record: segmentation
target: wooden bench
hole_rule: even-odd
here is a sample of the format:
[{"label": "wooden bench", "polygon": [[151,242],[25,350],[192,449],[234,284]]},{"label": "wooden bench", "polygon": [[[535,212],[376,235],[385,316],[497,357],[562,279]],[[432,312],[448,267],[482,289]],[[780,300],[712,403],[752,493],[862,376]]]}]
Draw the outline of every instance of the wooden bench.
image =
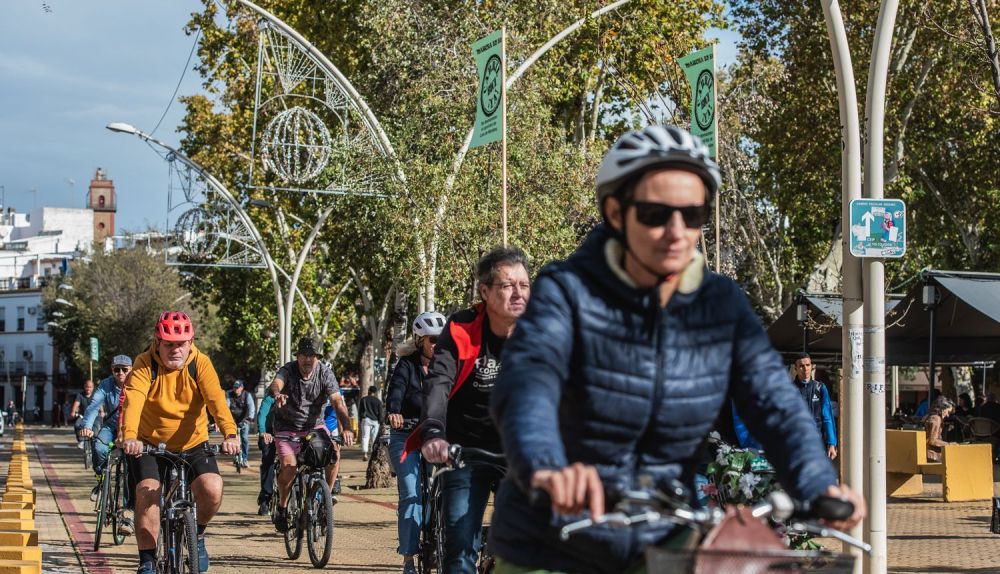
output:
[{"label": "wooden bench", "polygon": [[887,429],[886,437],[887,492],[889,496],[911,496],[923,493],[923,475],[937,475],[942,477],[944,501],[949,502],[992,499],[993,495],[993,478],[992,449],[990,444],[966,444],[948,445],[943,447],[942,462],[928,462],[926,458],[926,435],[924,431]]}]

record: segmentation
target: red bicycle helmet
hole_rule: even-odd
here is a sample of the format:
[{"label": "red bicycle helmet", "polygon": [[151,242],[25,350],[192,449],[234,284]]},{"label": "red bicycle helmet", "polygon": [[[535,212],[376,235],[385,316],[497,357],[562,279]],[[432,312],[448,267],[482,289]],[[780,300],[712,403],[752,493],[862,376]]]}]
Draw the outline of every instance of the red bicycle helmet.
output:
[{"label": "red bicycle helmet", "polygon": [[155,328],[155,333],[158,338],[165,341],[180,342],[193,339],[194,335],[194,328],[189,316],[183,312],[169,311],[161,314]]}]

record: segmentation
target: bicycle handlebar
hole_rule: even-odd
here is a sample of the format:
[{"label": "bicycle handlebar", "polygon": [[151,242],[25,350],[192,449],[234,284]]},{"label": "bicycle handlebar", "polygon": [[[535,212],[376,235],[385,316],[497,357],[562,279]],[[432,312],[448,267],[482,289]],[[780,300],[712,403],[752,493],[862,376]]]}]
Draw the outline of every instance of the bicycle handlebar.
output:
[{"label": "bicycle handlebar", "polygon": [[[192,452],[184,453],[185,452],[177,453],[166,450],[166,443],[160,443],[155,447],[144,443],[141,454],[158,456],[166,458],[170,460],[177,460],[184,461],[195,453]],[[212,456],[218,455],[221,449],[219,445],[205,445],[205,450]]]}]

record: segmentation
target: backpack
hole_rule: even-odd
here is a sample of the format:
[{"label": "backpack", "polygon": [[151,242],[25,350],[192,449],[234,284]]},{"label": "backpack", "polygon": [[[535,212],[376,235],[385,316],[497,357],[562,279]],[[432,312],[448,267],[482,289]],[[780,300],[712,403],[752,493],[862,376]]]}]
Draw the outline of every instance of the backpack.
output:
[{"label": "backpack", "polygon": [[302,438],[301,448],[297,456],[297,461],[299,465],[318,469],[322,469],[336,461],[336,454],[333,447],[333,443],[328,433],[324,429],[311,431]]}]

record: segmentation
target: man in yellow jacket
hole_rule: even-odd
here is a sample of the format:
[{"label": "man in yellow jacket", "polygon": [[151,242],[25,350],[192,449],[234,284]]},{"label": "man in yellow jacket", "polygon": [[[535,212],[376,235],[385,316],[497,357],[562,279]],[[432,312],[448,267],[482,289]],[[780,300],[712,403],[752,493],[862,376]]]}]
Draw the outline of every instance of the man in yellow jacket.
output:
[{"label": "man in yellow jacket", "polygon": [[141,456],[144,444],[154,446],[164,443],[168,452],[188,454],[190,486],[197,506],[199,572],[207,571],[209,564],[204,538],[205,529],[220,507],[223,493],[223,481],[213,455],[208,452],[208,423],[205,408],[209,410],[226,438],[222,445],[223,454],[235,455],[240,448],[237,431],[216,372],[209,357],[200,352],[193,343],[194,328],[187,314],[173,311],[163,313],[157,322],[155,340],[148,350],[137,357],[130,378],[125,384],[121,426],[124,452],[132,456],[130,470],[136,482],[135,516],[139,563],[138,574],[155,574],[156,541],[159,533],[160,481],[169,471],[169,462],[153,456]]}]

